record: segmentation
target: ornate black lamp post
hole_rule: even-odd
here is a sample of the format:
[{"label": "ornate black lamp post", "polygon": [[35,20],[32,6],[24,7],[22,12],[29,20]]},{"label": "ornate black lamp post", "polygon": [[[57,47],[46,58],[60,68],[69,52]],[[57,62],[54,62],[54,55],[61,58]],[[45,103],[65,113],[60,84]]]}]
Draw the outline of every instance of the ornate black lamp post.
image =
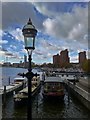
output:
[{"label": "ornate black lamp post", "polygon": [[33,76],[37,76],[37,74],[34,74],[32,71],[31,63],[32,57],[31,59],[32,52],[35,48],[35,37],[37,33],[37,29],[36,31],[34,24],[33,26],[32,22],[30,18],[28,22],[23,28],[22,31],[24,38],[25,45],[25,49],[26,49],[28,53],[28,57],[29,63],[28,71],[25,75],[24,73],[22,74],[18,74],[24,77],[25,76],[28,80],[28,106],[27,104],[28,108],[28,117],[27,115],[28,120],[31,120],[32,118],[32,113],[31,98],[31,81],[33,77]]}]

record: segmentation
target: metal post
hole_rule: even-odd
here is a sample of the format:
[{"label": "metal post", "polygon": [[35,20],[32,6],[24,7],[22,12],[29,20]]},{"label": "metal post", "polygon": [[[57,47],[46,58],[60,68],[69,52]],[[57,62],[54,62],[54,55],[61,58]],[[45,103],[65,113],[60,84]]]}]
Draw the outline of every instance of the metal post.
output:
[{"label": "metal post", "polygon": [[76,85],[76,80],[75,79],[76,79],[74,75],[74,81],[73,84]]},{"label": "metal post", "polygon": [[70,84],[68,79],[68,106],[70,102]]},{"label": "metal post", "polygon": [[37,102],[35,103],[37,103],[36,107],[37,113],[38,115],[38,94],[37,96]]},{"label": "metal post", "polygon": [[10,76],[9,78],[9,86],[10,84]]},{"label": "metal post", "polygon": [[30,54],[28,59],[29,61],[29,66],[28,71],[30,74],[26,77],[28,77],[28,120],[32,120],[32,107],[31,104],[32,106],[31,99],[31,82],[32,78],[31,73],[32,69],[31,66],[31,59],[32,61],[31,56]]},{"label": "metal post", "polygon": [[6,86],[4,86],[4,106],[6,102]]},{"label": "metal post", "polygon": [[17,74],[21,76],[25,77],[23,76],[27,77],[28,81],[28,97],[27,110],[27,120],[32,120],[32,90],[31,92],[32,88],[31,82],[33,77],[33,76],[37,76],[37,72],[35,75],[32,71],[31,60],[32,60],[31,57],[31,53],[28,58],[29,64],[28,71],[25,75],[24,73],[22,74],[23,73],[19,73]]}]

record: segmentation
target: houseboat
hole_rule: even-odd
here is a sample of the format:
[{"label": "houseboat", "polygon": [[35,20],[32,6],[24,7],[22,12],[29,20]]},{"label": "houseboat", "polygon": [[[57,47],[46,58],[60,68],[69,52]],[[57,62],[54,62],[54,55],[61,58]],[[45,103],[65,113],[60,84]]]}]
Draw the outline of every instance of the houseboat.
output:
[{"label": "houseboat", "polygon": [[15,77],[17,78],[14,78],[14,83],[18,84],[18,83],[22,82],[20,83],[26,84],[27,80],[26,78],[19,77]]},{"label": "houseboat", "polygon": [[63,99],[64,97],[64,81],[59,77],[47,77],[45,81],[44,82],[43,90],[42,94],[44,98],[53,98],[51,97],[55,98],[59,98]]},{"label": "houseboat", "polygon": [[[20,104],[24,103],[27,104],[28,96],[28,87],[25,88],[17,93],[17,94],[14,95],[14,103],[16,104]],[[39,91],[41,86],[40,83],[40,78],[38,77],[33,77],[32,81],[30,82],[32,83],[31,90],[31,95],[32,97]]]},{"label": "houseboat", "polygon": [[19,77],[21,78],[18,77],[16,78],[14,78],[14,82],[9,84],[10,85],[5,86],[1,86],[0,89],[0,95],[2,95],[3,97],[4,94],[8,96],[9,95],[13,94],[13,92],[17,92],[21,90],[25,87],[27,83],[27,79],[25,78],[23,78]]}]

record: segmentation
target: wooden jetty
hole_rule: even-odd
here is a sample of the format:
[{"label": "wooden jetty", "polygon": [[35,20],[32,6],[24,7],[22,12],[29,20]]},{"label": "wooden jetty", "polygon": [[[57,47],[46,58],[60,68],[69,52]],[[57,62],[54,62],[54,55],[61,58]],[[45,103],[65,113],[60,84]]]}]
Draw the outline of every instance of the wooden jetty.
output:
[{"label": "wooden jetty", "polygon": [[[28,98],[28,87],[25,88],[17,93],[17,94],[14,95],[14,103],[16,104],[20,104],[25,103],[26,105]],[[37,77],[33,77],[32,82],[32,86],[31,91],[32,97],[39,91],[41,86],[40,82],[40,78],[39,77],[35,78]]]},{"label": "wooden jetty", "polygon": [[13,93],[15,91],[16,92],[22,89],[23,89],[23,88],[25,85],[27,81],[25,78],[15,78],[14,81],[14,83],[9,84],[11,85],[5,86],[1,86],[0,89],[0,95],[4,96],[2,95],[6,94],[7,95]]}]

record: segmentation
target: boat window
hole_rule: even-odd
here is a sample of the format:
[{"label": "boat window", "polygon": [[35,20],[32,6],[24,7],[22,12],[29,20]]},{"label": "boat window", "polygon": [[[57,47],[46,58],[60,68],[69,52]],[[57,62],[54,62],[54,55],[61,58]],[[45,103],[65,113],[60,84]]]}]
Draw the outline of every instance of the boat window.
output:
[{"label": "boat window", "polygon": [[45,87],[48,86],[62,86],[62,83],[45,83],[44,85]]}]

